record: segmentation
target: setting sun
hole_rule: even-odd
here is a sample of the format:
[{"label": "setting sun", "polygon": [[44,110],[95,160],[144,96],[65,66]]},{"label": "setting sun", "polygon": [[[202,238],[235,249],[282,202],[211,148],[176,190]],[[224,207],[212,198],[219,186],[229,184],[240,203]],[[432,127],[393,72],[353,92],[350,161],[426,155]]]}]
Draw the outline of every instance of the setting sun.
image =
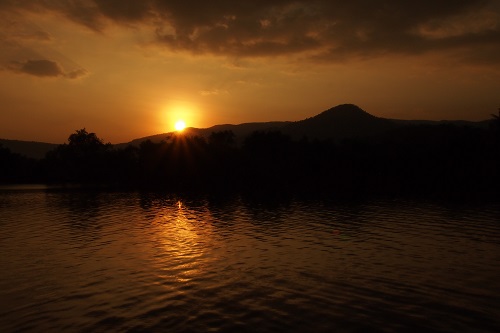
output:
[{"label": "setting sun", "polygon": [[200,126],[200,118],[198,108],[194,103],[186,101],[174,100],[172,101],[164,102],[159,109],[159,130],[168,132],[173,131],[181,132],[186,130],[187,127]]},{"label": "setting sun", "polygon": [[175,124],[175,129],[178,131],[183,131],[181,130],[185,129],[186,125],[184,121],[182,120],[178,120]]}]

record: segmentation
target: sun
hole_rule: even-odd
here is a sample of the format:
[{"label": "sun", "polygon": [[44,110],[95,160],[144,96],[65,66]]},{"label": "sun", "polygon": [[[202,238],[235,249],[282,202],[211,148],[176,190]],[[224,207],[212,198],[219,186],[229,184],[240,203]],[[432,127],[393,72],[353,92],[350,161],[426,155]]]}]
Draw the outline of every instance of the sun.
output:
[{"label": "sun", "polygon": [[186,125],[184,121],[182,120],[178,120],[175,124],[175,128],[177,131],[181,131],[185,129]]}]

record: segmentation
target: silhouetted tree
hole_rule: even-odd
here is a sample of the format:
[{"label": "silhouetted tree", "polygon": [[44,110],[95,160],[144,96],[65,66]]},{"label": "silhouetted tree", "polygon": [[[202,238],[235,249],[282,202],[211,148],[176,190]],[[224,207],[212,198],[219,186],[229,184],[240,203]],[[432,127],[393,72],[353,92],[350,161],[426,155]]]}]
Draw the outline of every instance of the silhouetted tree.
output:
[{"label": "silhouetted tree", "polygon": [[[486,129],[448,124],[435,125],[420,125],[401,127],[369,138],[361,137],[337,141],[316,139],[295,141],[283,133],[274,131],[255,132],[248,136],[239,148],[234,142],[234,134],[230,131],[214,132],[207,139],[180,134],[172,134],[159,143],[145,141],[138,147],[129,146],[124,149],[115,149],[84,129],[78,130],[69,136],[68,142],[49,153],[41,163],[47,181],[142,187],[178,191],[202,190],[212,192],[231,190],[252,193],[297,193],[352,197],[366,194],[401,195],[422,195],[460,196],[472,193],[499,193],[500,177],[500,151],[497,141],[491,140],[493,132]],[[16,157],[0,148],[0,161],[11,161],[0,165],[0,171],[6,170],[6,164],[12,167],[6,173],[12,175],[17,166]],[[494,119],[499,121],[500,115]]]},{"label": "silhouetted tree", "polygon": [[76,131],[76,133],[71,134],[68,139],[69,146],[76,147],[84,147],[95,148],[100,147],[104,145],[103,140],[97,137],[96,133],[88,133],[85,128]]},{"label": "silhouetted tree", "polygon": [[218,147],[230,147],[234,146],[235,142],[234,140],[235,136],[233,132],[229,130],[224,130],[226,131],[212,132],[210,135],[208,139],[208,143],[213,146]]},{"label": "silhouetted tree", "polygon": [[35,160],[10,151],[10,149],[6,148],[0,143],[0,183],[21,183],[32,182],[37,180],[36,175],[36,162]]},{"label": "silhouetted tree", "polygon": [[238,176],[241,170],[241,160],[240,155],[235,143],[235,136],[233,132],[229,130],[217,132],[212,132],[208,139],[208,156],[205,160],[205,170],[207,177],[208,186],[215,191],[225,191],[230,188],[235,188]]},{"label": "silhouetted tree", "polygon": [[111,144],[104,144],[102,139],[99,139],[95,133],[90,133],[84,128],[70,135],[68,139],[68,144],[64,144],[59,146],[54,150],[48,153],[45,160],[43,161],[47,176],[47,181],[64,182],[99,183],[112,176],[114,171],[111,168],[109,152],[111,148]]}]

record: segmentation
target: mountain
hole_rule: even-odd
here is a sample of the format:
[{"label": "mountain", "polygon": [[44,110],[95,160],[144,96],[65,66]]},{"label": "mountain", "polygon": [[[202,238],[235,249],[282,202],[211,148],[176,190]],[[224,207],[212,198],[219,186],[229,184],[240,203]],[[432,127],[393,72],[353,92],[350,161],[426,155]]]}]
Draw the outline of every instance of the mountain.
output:
[{"label": "mountain", "polygon": [[[213,132],[229,130],[235,134],[236,142],[240,143],[250,134],[255,131],[269,131],[278,130],[285,134],[289,135],[294,139],[300,139],[304,137],[322,139],[340,139],[350,137],[358,137],[374,135],[380,133],[397,126],[395,123],[388,119],[376,117],[368,113],[357,106],[352,104],[343,104],[332,108],[321,113],[313,117],[303,120],[294,122],[284,121],[252,123],[246,123],[235,125],[230,124],[218,125],[203,129],[193,128],[188,128],[184,130],[184,135],[199,136],[206,138]],[[130,142],[117,145],[118,149],[129,144],[137,146],[143,141],[150,140],[153,142],[159,142],[166,139],[173,132],[170,132],[136,139]]]},{"label": "mountain", "polygon": [[292,138],[299,139],[303,137],[322,139],[341,139],[351,137],[366,137],[382,133],[397,126],[398,125],[389,119],[376,117],[368,113],[357,106],[352,104],[342,104],[327,110],[311,118],[309,118],[289,124],[283,128],[283,132],[290,135]]},{"label": "mountain", "polygon": [[[248,135],[255,131],[263,131],[282,130],[284,126],[291,123],[289,122],[281,122],[278,121],[274,122],[265,122],[245,123],[236,125],[228,124],[217,125],[207,128],[187,128],[183,130],[184,135],[193,136],[200,136],[207,139],[212,132],[231,131],[235,134],[235,139],[237,143],[241,143]],[[174,132],[169,132],[141,138],[133,140],[127,143],[121,143],[114,146],[118,148],[122,148],[128,145],[139,146],[141,142],[149,140],[156,143],[164,140]]]},{"label": "mountain", "polygon": [[[401,120],[384,118],[374,116],[352,104],[342,104],[329,109],[313,117],[293,122],[285,121],[265,122],[245,123],[236,125],[230,124],[217,125],[207,128],[186,128],[183,133],[189,136],[199,136],[208,138],[212,132],[227,131],[232,131],[235,135],[236,144],[241,144],[248,135],[255,131],[273,131],[278,130],[296,140],[306,137],[310,139],[328,139],[339,140],[354,137],[368,137],[384,133],[389,130],[406,126],[450,124],[460,126],[480,127],[485,128],[489,123],[488,119],[480,122],[460,121]],[[0,139],[0,144],[8,148],[13,152],[39,159],[44,157],[45,153],[55,148],[57,144]],[[115,144],[114,146],[119,149],[130,145],[139,146],[141,142],[148,140],[158,143],[174,133],[170,132],[139,138],[126,143]]]},{"label": "mountain", "polygon": [[[356,137],[360,138],[378,135],[393,129],[406,126],[419,125],[431,125],[450,124],[461,126],[486,127],[489,121],[476,122],[464,121],[460,120],[454,121],[408,120],[400,120],[377,117],[372,115],[353,104],[342,104],[329,109],[313,117],[294,122],[289,122],[285,121],[279,122],[244,123],[238,125],[224,124],[202,129],[196,128],[188,128],[184,130],[184,135],[208,138],[212,132],[229,130],[234,133],[237,144],[241,144],[248,135],[255,131],[271,131],[278,130],[296,140],[306,137],[310,139],[329,139],[338,140]],[[153,142],[159,142],[165,139],[174,132],[170,132],[136,139],[128,143],[116,145],[119,149],[129,144],[137,146],[143,141],[150,140]]]},{"label": "mountain", "polygon": [[15,153],[37,159],[43,158],[48,151],[55,149],[59,145],[55,144],[47,143],[30,141],[12,140],[4,139],[0,139],[0,146],[7,148],[11,151]]}]

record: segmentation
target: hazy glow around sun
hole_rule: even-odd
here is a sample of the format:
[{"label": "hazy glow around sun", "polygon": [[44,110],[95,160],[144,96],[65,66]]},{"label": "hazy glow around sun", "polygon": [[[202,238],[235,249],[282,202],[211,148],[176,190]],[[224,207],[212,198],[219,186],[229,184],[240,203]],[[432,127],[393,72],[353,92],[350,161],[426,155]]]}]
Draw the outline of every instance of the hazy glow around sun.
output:
[{"label": "hazy glow around sun", "polygon": [[183,131],[181,130],[185,129],[186,125],[184,121],[182,120],[178,120],[175,124],[175,129],[178,131]]},{"label": "hazy glow around sun", "polygon": [[161,108],[159,125],[162,126],[160,130],[168,132],[175,131],[180,132],[186,129],[187,126],[192,127],[200,126],[200,117],[197,105],[192,102],[181,100],[174,100],[163,104],[164,106]]}]

